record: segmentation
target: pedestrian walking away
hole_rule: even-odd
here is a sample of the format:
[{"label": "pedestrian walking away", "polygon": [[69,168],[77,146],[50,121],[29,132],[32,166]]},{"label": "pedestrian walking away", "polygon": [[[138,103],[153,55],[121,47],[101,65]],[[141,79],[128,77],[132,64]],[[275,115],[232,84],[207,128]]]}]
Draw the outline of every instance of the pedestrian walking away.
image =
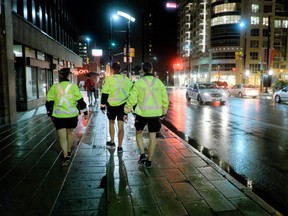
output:
[{"label": "pedestrian walking away", "polygon": [[115,141],[115,121],[117,117],[118,135],[118,143],[117,154],[121,154],[123,151],[122,145],[124,136],[124,107],[128,96],[133,84],[129,78],[125,76],[120,73],[121,69],[119,62],[114,62],[111,67],[113,75],[111,77],[107,77],[102,88],[101,93],[101,109],[104,114],[107,110],[107,116],[109,120],[109,132],[111,140],[107,142],[107,147],[116,148]]},{"label": "pedestrian walking away", "polygon": [[[93,106],[93,97],[95,97],[94,93],[95,91],[95,83],[90,74],[87,74],[87,79],[85,80],[84,87],[85,91],[86,89],[88,100],[89,106]],[[96,101],[96,98],[95,99]]]},{"label": "pedestrian walking away", "polygon": [[101,81],[99,76],[96,76],[95,87],[94,85],[95,89],[94,93],[95,103],[96,103],[99,97],[99,92],[101,89],[102,81]]},{"label": "pedestrian walking away", "polygon": [[[152,160],[155,150],[157,142],[156,141],[156,134],[160,131],[161,125],[161,120],[163,120],[166,114],[168,109],[169,103],[168,97],[165,85],[163,84],[161,80],[153,76],[153,68],[151,62],[144,62],[141,69],[145,72],[144,76],[135,82],[127,100],[124,110],[125,113],[124,120],[125,121],[129,120],[127,115],[134,109],[135,117],[136,141],[139,148],[140,154],[139,164],[143,164],[146,168],[151,168],[152,164]],[[149,137],[148,154],[147,158],[144,151],[143,130],[146,125],[148,126]]]},{"label": "pedestrian walking away", "polygon": [[77,126],[78,120],[78,116],[81,111],[84,115],[83,118],[87,119],[88,114],[86,104],[83,99],[83,97],[77,85],[69,82],[68,77],[70,73],[70,68],[64,68],[59,71],[59,79],[60,83],[53,84],[49,90],[47,95],[46,106],[47,114],[51,120],[52,120],[57,131],[60,145],[63,154],[62,165],[65,166],[69,165],[73,143],[73,131]]}]

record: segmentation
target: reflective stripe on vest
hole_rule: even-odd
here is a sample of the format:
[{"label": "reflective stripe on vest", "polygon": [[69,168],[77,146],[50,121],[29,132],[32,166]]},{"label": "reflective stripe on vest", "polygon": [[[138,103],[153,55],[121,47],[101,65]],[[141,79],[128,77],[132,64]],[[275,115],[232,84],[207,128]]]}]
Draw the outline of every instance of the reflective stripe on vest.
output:
[{"label": "reflective stripe on vest", "polygon": [[[144,97],[144,101],[142,105],[139,105],[139,107],[143,110],[157,110],[162,109],[162,107],[158,105],[158,103],[156,99],[156,97],[153,91],[152,90],[152,89],[154,86],[157,79],[154,77],[150,85],[149,81],[144,77],[143,78],[144,81],[148,87],[148,89],[145,99]],[[149,106],[148,104],[147,106],[148,100],[151,96],[152,97],[154,102],[154,105]]]},{"label": "reflective stripe on vest", "polygon": [[[111,101],[123,101],[123,99],[125,99],[129,96],[128,95],[124,88],[125,84],[125,78],[123,75],[122,80],[118,77],[115,76],[115,77],[117,81],[116,84],[117,82],[117,90],[113,97],[108,100]],[[123,94],[124,94],[125,98],[121,98],[118,97],[120,92],[121,90]]]},{"label": "reflective stripe on vest", "polygon": [[[78,114],[78,110],[72,107],[68,100],[67,95],[69,90],[72,85],[70,82],[66,87],[64,93],[63,90],[58,82],[57,87],[58,88],[60,95],[60,101],[57,107],[54,112],[56,114],[69,114],[67,115],[74,114]],[[68,107],[69,111],[65,111],[61,110],[63,103],[66,103],[67,107]]]}]

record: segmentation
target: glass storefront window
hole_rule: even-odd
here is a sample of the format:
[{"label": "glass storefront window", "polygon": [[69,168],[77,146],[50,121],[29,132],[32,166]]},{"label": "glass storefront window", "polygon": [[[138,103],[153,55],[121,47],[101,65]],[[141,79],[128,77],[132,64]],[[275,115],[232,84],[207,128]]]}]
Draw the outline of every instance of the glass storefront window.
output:
[{"label": "glass storefront window", "polygon": [[36,54],[35,50],[28,47],[25,47],[25,57],[36,58]]},{"label": "glass storefront window", "polygon": [[45,69],[42,69],[38,68],[38,83],[39,91],[38,89],[39,94],[39,98],[47,96],[46,95],[47,89],[46,78],[46,74]]},{"label": "glass storefront window", "polygon": [[23,57],[22,46],[23,45],[13,45],[13,52],[16,58],[17,57]]},{"label": "glass storefront window", "polygon": [[29,101],[37,99],[37,79],[36,68],[32,67],[26,67],[26,85],[27,97],[27,101]]},{"label": "glass storefront window", "polygon": [[45,53],[40,51],[37,51],[37,58],[38,60],[42,60],[45,61],[46,60],[45,57]]}]

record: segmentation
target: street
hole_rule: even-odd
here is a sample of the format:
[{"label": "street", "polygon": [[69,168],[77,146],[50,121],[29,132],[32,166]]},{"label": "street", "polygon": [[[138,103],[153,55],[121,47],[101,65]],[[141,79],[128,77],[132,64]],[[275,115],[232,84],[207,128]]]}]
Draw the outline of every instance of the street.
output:
[{"label": "street", "polygon": [[270,97],[248,98],[242,98],[230,97],[224,106],[216,102],[211,104],[199,105],[197,101],[192,101],[188,103],[185,98],[185,88],[168,88],[170,103],[168,114],[163,123],[172,130],[186,140],[195,148],[209,158],[219,166],[245,185],[249,187],[263,199],[276,208],[284,213],[288,211],[288,132],[288,104],[276,104]]}]

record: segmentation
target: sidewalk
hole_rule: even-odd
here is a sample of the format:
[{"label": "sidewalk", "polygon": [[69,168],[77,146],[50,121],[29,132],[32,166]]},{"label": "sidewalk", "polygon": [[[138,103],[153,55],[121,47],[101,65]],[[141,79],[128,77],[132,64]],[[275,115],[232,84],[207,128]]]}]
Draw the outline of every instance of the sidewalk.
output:
[{"label": "sidewalk", "polygon": [[[258,197],[249,189],[242,185],[219,168],[212,162],[200,154],[183,140],[179,138],[164,126],[161,131],[166,139],[159,139],[151,169],[147,169],[138,164],[139,155],[135,137],[135,132],[133,124],[133,115],[129,115],[129,121],[126,125],[124,142],[123,146],[124,150],[123,155],[117,155],[116,149],[106,149],[106,140],[109,140],[107,118],[99,110],[91,116],[89,124],[74,157],[66,179],[53,210],[52,215],[126,215],[163,215],[167,216],[190,215],[262,215],[282,215]],[[148,142],[148,133],[144,140]]]},{"label": "sidewalk", "polygon": [[[228,216],[248,215],[258,216],[282,215],[257,196],[249,189],[238,182],[208,159],[200,154],[192,147],[169,130],[163,126],[160,132],[165,136],[165,140],[159,138],[151,170],[138,165],[139,153],[135,138],[135,130],[133,124],[133,115],[129,115],[129,122],[125,125],[124,150],[123,155],[118,155],[116,150],[106,148],[106,140],[109,140],[107,117],[97,108],[91,112],[88,125],[80,130],[85,132],[77,147],[70,167],[62,167],[60,158],[61,154],[54,127],[47,117],[43,108],[20,115],[21,120],[15,125],[1,127],[0,138],[0,212],[0,216],[37,215],[51,215],[55,216],[66,215],[105,215],[114,216],[155,215],[176,216],[185,215],[206,216],[213,215]],[[148,142],[148,134],[146,133],[144,142]]]}]

